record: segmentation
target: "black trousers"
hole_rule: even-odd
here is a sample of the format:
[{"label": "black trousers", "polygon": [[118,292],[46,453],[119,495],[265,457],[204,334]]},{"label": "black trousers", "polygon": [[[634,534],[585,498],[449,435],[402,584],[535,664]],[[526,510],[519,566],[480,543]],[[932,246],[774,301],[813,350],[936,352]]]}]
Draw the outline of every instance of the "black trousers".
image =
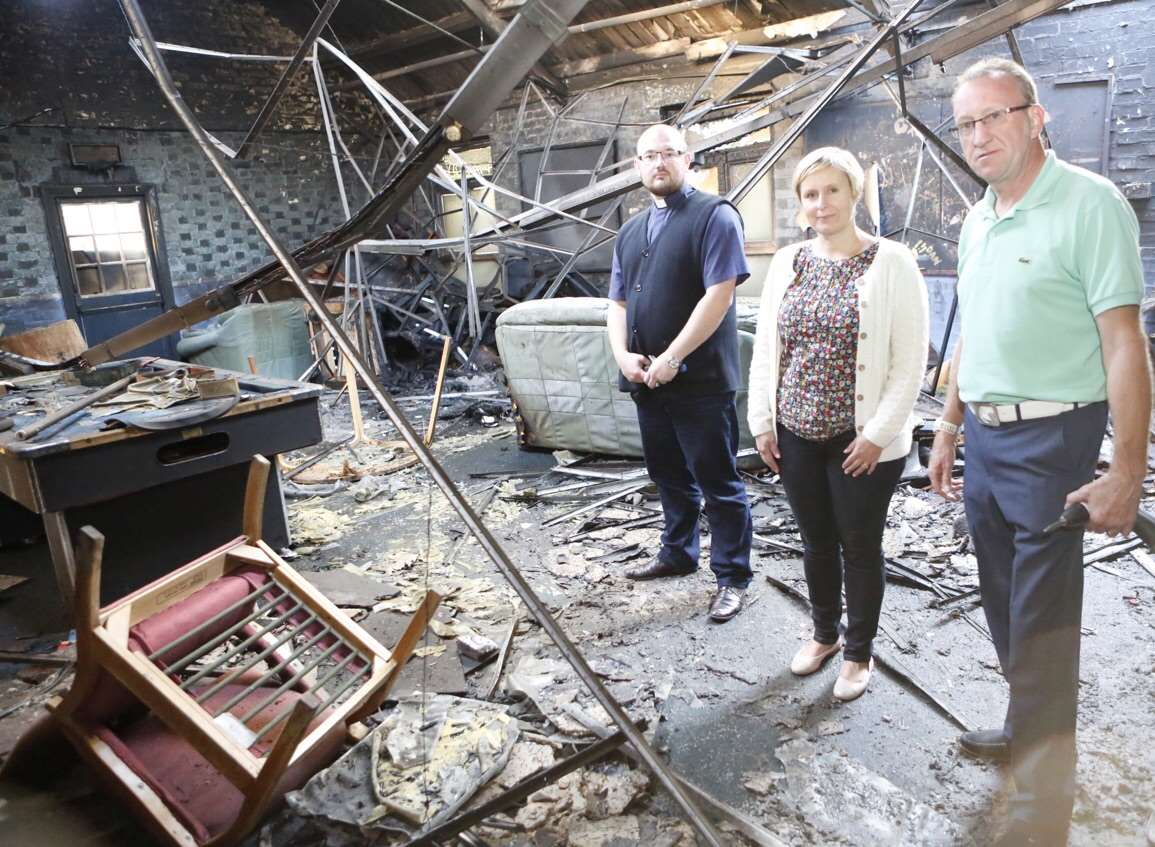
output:
[{"label": "black trousers", "polygon": [[1004,728],[1010,744],[1015,791],[1008,802],[1011,818],[1037,831],[1048,845],[1065,845],[1075,791],[1075,740],[1084,573],[1081,530],[1042,535],[1042,529],[1062,513],[1066,494],[1092,480],[1105,428],[1107,404],[1097,403],[1052,417],[986,427],[967,411],[964,499],[978,565],[983,608],[1010,694]]},{"label": "black trousers", "polygon": [[901,475],[906,458],[879,463],[873,473],[852,477],[843,471],[844,450],[855,438],[853,430],[822,442],[804,439],[781,425],[777,428],[780,453],[780,476],[802,536],[804,552],[803,561],[811,605],[815,640],[826,645],[836,643],[843,609],[842,590],[845,581],[847,620],[844,654],[849,661],[868,662],[877,631],[885,585],[885,576],[881,546],[888,506]]},{"label": "black trousers", "polygon": [[698,521],[704,497],[711,536],[711,566],[719,586],[746,589],[751,579],[750,554],[752,538],[752,522],[745,487],[736,468],[738,425],[734,392],[694,397],[667,395],[660,390],[635,393],[645,461],[650,476],[658,488],[665,518],[660,557],[667,563],[688,572],[698,567],[699,549]]}]

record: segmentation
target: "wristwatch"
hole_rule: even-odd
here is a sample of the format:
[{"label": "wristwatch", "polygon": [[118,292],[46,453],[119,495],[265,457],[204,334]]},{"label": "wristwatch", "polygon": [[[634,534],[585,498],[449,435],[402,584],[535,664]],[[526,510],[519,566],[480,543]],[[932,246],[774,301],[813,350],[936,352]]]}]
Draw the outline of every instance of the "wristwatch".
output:
[{"label": "wristwatch", "polygon": [[681,368],[682,360],[671,354],[666,354],[664,357],[666,363],[672,370],[677,371]]},{"label": "wristwatch", "polygon": [[937,432],[945,432],[952,435],[958,435],[961,430],[961,425],[956,424],[941,418],[935,421],[934,428]]}]

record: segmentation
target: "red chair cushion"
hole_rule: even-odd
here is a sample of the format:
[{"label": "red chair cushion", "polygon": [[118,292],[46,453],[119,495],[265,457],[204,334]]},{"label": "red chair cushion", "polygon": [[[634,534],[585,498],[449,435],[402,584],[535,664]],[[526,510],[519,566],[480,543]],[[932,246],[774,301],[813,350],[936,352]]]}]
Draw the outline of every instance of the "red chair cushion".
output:
[{"label": "red chair cushion", "polygon": [[[188,741],[173,732],[152,714],[117,732],[104,725],[95,728],[96,733],[136,775],[151,788],[201,845],[223,833],[237,817],[244,801],[243,793],[210,764]],[[299,787],[318,770],[330,763],[340,750],[344,737],[344,725],[338,724],[305,755],[293,763],[278,782],[277,796]],[[260,726],[303,695],[289,690],[260,711],[250,726]],[[257,688],[229,711],[239,716],[269,695],[274,688]],[[205,704],[211,710],[241,691],[246,686],[229,684],[213,694]],[[279,731],[273,730],[252,751],[267,752]],[[323,710],[311,724],[310,731],[325,719]]]}]

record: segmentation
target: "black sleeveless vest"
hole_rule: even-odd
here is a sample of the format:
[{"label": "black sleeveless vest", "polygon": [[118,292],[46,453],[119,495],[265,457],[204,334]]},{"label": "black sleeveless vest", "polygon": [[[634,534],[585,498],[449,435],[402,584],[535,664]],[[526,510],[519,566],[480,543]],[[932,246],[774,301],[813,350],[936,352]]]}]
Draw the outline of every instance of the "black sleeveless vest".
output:
[{"label": "black sleeveless vest", "polygon": [[[670,198],[671,210],[653,245],[646,240],[650,210],[632,217],[620,230],[615,247],[626,293],[627,315],[627,350],[652,357],[663,353],[687,322],[693,310],[705,292],[702,268],[704,234],[710,218],[718,206],[729,201],[705,192],[695,192]],[[719,327],[698,349],[685,358],[683,371],[670,383],[654,390],[666,396],[676,395],[693,396],[735,391],[742,385],[736,323],[736,309],[733,302]],[[619,389],[627,392],[650,391],[645,386],[630,382],[619,373]]]}]

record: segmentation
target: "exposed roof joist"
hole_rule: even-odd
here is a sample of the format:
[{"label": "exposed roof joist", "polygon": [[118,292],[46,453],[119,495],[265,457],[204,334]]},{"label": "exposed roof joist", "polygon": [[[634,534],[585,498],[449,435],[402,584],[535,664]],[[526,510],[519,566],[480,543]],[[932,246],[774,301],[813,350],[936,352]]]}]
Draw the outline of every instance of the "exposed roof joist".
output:
[{"label": "exposed roof joist", "polygon": [[360,60],[434,40],[445,36],[442,30],[454,33],[476,28],[478,24],[476,18],[469,12],[464,10],[433,21],[434,26],[423,24],[390,34],[353,48],[348,52],[351,57]]},{"label": "exposed roof joist", "polygon": [[[935,63],[940,63],[1067,4],[1071,0],[1006,0],[1001,5],[977,15],[922,43],[904,50],[901,61],[892,56],[860,70],[842,86],[840,97],[876,84],[903,66],[928,57]],[[694,153],[715,149],[761,129],[800,115],[808,108],[811,99],[826,87],[826,79],[819,74],[814,74],[771,105],[775,108],[769,114],[755,115],[724,131],[698,140],[690,145]],[[550,202],[550,206],[560,212],[573,213],[639,187],[641,182],[635,172],[625,171]],[[554,220],[557,216],[534,208],[511,218],[517,226],[528,229]],[[905,32],[916,28],[932,14],[939,13],[956,4],[948,0],[929,13],[907,22],[899,31]],[[475,234],[483,237],[501,228],[495,227]]]}]

